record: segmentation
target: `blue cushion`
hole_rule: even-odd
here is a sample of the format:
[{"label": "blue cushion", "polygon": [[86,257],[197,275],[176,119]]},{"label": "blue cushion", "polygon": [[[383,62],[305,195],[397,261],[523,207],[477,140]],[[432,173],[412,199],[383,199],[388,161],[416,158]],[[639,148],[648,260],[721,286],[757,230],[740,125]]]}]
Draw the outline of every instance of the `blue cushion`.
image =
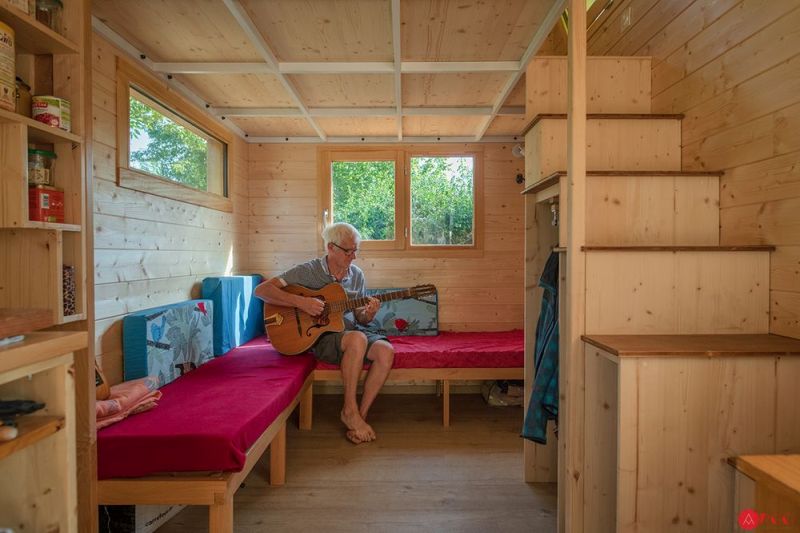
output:
[{"label": "blue cushion", "polygon": [[[412,335],[433,336],[438,334],[438,293],[419,299],[415,298],[383,302],[376,316],[367,328],[372,331],[385,335],[398,336],[408,336]],[[400,289],[368,289],[366,293],[370,295],[399,290]]]},{"label": "blue cushion", "polygon": [[256,337],[264,334],[263,313],[263,301],[254,296],[254,290],[262,280],[261,275],[244,275],[242,276],[226,276],[205,278],[202,283],[202,297],[212,300],[215,312],[213,329],[214,333],[214,356],[220,356]]},{"label": "blue cushion", "polygon": [[213,358],[212,334],[213,306],[211,300],[192,300],[149,309],[129,314],[123,318],[123,349],[124,377],[126,381],[147,376],[157,376],[160,387]]}]

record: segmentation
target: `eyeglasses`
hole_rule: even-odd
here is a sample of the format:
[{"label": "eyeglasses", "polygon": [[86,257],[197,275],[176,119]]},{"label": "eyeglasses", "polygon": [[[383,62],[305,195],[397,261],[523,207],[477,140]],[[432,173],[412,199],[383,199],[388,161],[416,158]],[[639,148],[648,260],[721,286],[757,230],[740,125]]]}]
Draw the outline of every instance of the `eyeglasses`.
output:
[{"label": "eyeglasses", "polygon": [[351,257],[355,255],[359,250],[358,248],[348,249],[341,246],[336,243],[332,242],[331,243],[332,245],[340,249],[346,256]]}]

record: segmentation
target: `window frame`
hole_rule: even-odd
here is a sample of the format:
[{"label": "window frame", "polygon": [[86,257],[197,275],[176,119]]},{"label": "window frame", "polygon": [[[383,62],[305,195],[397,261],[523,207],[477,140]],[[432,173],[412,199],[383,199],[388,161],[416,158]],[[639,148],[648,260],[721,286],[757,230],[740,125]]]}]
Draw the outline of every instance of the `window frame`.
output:
[{"label": "window frame", "polygon": [[[117,186],[229,213],[233,212],[233,204],[229,196],[229,186],[233,168],[233,137],[228,131],[178,95],[170,88],[141,69],[121,57],[117,57],[116,74],[116,96],[117,118],[116,124],[117,144]],[[173,115],[219,141],[223,144],[222,178],[222,195],[202,190],[129,166],[130,142],[130,100],[132,88],[168,112],[165,116],[174,121]],[[163,114],[161,109],[155,109]]]},{"label": "window frame", "polygon": [[[356,161],[387,160],[384,154],[395,153],[395,241],[376,241],[366,240],[361,242],[360,250],[372,252],[394,252],[401,251],[421,256],[472,256],[483,250],[484,242],[483,193],[483,147],[457,145],[456,146],[424,147],[406,145],[388,147],[384,146],[366,147],[320,147],[318,154],[323,226],[332,223],[332,186],[331,165],[332,161]],[[411,244],[411,173],[411,157],[473,157],[473,243],[469,245],[439,245]],[[320,238],[320,251],[324,247]]]}]

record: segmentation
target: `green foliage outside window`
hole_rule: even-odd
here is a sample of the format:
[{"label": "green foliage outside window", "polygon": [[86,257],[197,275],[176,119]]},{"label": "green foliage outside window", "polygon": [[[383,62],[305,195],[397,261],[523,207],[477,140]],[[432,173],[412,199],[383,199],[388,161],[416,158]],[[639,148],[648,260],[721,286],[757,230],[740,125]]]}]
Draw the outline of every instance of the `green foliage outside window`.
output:
[{"label": "green foliage outside window", "polygon": [[473,240],[474,196],[473,192],[474,162],[473,157],[412,157],[411,162],[411,245],[472,245]]},{"label": "green foliage outside window", "polygon": [[[474,159],[470,157],[411,157],[411,245],[443,245],[447,246],[470,245],[474,244]],[[333,221],[353,224],[360,232],[363,240],[393,240],[395,236],[395,161],[334,161],[332,167]]]},{"label": "green foliage outside window", "polygon": [[207,160],[208,154],[208,141],[137,99],[130,97],[130,149],[129,162],[130,166],[201,190],[208,190]]},{"label": "green foliage outside window", "polygon": [[334,161],[332,165],[333,222],[347,222],[356,227],[361,234],[363,240],[393,240],[395,235],[395,161]]}]

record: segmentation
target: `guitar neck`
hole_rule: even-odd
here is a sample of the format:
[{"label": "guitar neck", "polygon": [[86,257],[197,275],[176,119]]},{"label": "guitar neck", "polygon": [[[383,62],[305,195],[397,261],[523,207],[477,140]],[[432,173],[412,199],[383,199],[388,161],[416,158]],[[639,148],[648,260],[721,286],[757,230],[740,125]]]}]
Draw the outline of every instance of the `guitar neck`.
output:
[{"label": "guitar neck", "polygon": [[[366,305],[370,297],[360,297],[342,301],[332,302],[328,302],[332,312],[347,312]],[[416,291],[412,289],[405,289],[401,290],[378,294],[371,296],[383,302],[399,299],[411,298],[416,295]]]}]

